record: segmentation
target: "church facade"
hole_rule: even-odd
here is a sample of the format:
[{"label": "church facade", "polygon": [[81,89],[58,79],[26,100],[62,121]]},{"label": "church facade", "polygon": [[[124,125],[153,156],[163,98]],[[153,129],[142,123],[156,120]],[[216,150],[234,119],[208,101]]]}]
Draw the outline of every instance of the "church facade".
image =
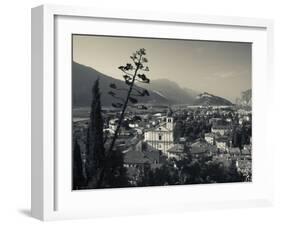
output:
[{"label": "church facade", "polygon": [[173,133],[174,125],[173,118],[171,113],[169,113],[166,118],[165,121],[156,127],[149,130],[145,132],[144,136],[144,140],[147,144],[160,151],[165,155],[168,156],[168,150],[172,148],[174,146],[174,142]]}]

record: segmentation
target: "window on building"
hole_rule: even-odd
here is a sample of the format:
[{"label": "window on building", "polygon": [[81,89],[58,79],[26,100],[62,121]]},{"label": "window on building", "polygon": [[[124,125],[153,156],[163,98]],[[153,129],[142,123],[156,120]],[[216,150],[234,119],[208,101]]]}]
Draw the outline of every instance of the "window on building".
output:
[{"label": "window on building", "polygon": [[158,140],[162,140],[162,135],[160,134],[159,133]]}]

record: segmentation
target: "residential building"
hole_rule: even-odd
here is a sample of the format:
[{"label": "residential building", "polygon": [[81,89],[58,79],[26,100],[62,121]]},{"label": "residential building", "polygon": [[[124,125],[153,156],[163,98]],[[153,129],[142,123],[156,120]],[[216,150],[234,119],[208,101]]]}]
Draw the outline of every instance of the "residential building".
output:
[{"label": "residential building", "polygon": [[213,145],[215,141],[215,135],[212,133],[205,133],[205,139],[208,143]]},{"label": "residential building", "polygon": [[184,156],[185,155],[184,150],[184,144],[175,144],[173,147],[168,150],[167,149],[168,157],[169,158],[174,158],[178,160],[182,159]]},{"label": "residential building", "polygon": [[212,125],[211,132],[214,133],[218,133],[222,136],[224,136],[230,129],[231,128],[227,125],[214,125],[213,127]]},{"label": "residential building", "polygon": [[221,137],[217,138],[215,142],[217,147],[217,148],[223,151],[227,151],[228,147],[228,143],[229,143],[227,138],[225,137]]}]

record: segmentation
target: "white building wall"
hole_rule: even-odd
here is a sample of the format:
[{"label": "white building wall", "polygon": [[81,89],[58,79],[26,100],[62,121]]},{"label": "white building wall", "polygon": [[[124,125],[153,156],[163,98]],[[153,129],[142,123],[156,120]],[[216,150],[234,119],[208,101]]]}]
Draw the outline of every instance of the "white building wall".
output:
[{"label": "white building wall", "polygon": [[[156,149],[157,149],[163,152],[162,153],[167,155],[167,150],[174,146],[173,135],[173,131],[149,131],[145,132],[145,141],[150,145]],[[161,139],[159,139],[160,137],[161,135]]]},{"label": "white building wall", "polygon": [[174,146],[173,131],[174,126],[173,117],[167,117],[166,120],[165,124],[154,129],[149,131],[145,132],[144,141],[154,148],[161,151],[164,155],[168,155],[167,150],[168,150]]},{"label": "white building wall", "polygon": [[221,149],[222,150],[226,150],[227,148],[227,146],[225,142],[217,142],[216,144],[217,148]]},{"label": "white building wall", "polygon": [[216,129],[212,128],[211,131],[213,133],[218,133],[222,136],[225,134],[227,130],[225,129]]},{"label": "white building wall", "polygon": [[205,139],[208,143],[213,145],[214,143],[214,138],[209,136],[206,136]]}]

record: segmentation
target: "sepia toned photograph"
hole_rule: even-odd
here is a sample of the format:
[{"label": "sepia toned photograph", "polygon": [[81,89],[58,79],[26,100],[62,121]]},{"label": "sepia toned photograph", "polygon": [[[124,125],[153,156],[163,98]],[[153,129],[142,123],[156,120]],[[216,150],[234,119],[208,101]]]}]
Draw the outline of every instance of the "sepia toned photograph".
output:
[{"label": "sepia toned photograph", "polygon": [[72,190],[157,186],[206,184],[221,183],[252,182],[252,44],[244,42],[231,42],[196,40],[103,36],[72,34],[72,123],[72,182]]}]

